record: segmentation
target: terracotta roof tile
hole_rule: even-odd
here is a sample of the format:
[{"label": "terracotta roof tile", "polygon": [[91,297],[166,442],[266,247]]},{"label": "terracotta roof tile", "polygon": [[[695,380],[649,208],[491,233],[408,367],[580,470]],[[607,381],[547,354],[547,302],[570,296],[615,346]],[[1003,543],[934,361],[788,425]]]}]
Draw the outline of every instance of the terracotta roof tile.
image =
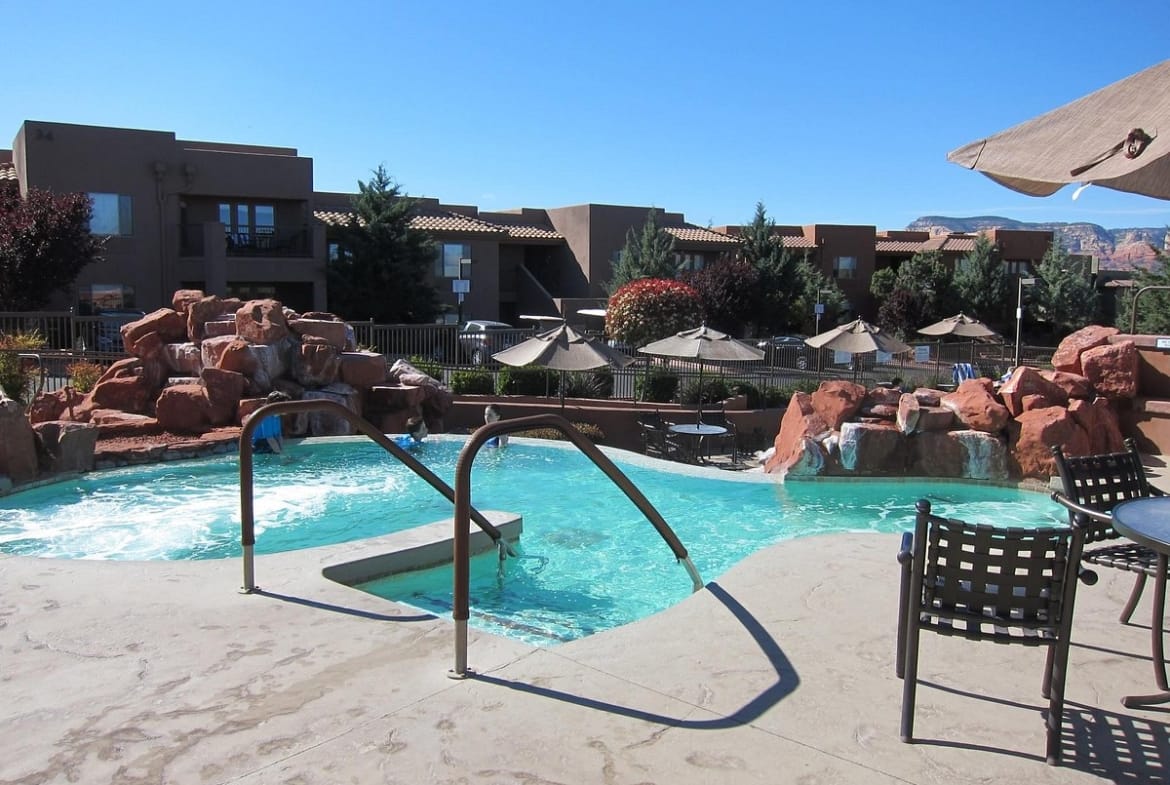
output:
[{"label": "terracotta roof tile", "polygon": [[12,163],[0,163],[0,180],[10,180],[14,181],[18,180],[15,165]]},{"label": "terracotta roof tile", "polygon": [[875,253],[915,253],[923,249],[923,241],[884,240],[878,239],[875,244]]},{"label": "terracotta roof tile", "polygon": [[795,248],[814,249],[817,247],[816,243],[813,239],[800,236],[782,236],[783,244],[785,248]]},{"label": "terracotta roof tile", "polygon": [[741,241],[737,238],[699,227],[691,226],[663,226],[663,231],[681,242],[692,242],[715,243],[731,247],[738,246]]},{"label": "terracotta roof tile", "polygon": [[[499,224],[448,211],[424,208],[410,220],[412,228],[430,232],[493,234],[505,234],[511,237],[521,239],[541,239],[562,240],[564,236],[551,229],[533,224]],[[331,226],[342,226],[347,224],[351,216],[351,212],[334,210],[318,210],[313,213],[317,220]]]},{"label": "terracotta roof tile", "polygon": [[974,251],[976,242],[974,238],[957,238],[951,237],[946,240],[941,249],[947,252],[960,252],[965,253]]}]

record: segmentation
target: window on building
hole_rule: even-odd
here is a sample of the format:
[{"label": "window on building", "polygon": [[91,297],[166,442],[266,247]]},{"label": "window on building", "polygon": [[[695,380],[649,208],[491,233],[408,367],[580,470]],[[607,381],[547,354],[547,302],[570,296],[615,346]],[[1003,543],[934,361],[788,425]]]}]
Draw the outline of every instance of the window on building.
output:
[{"label": "window on building", "polygon": [[263,248],[270,247],[272,238],[275,234],[275,207],[270,204],[236,203],[219,203],[219,221],[224,225],[229,247],[244,248]]},{"label": "window on building", "polygon": [[848,256],[840,256],[834,258],[833,277],[841,279],[851,279],[856,277],[857,260],[856,257]]},{"label": "window on building", "polygon": [[434,273],[436,277],[447,278],[460,278],[464,276],[461,270],[463,264],[471,265],[471,250],[470,245],[462,244],[443,243],[438,247]]},{"label": "window on building", "polygon": [[91,284],[80,286],[78,290],[79,305],[78,310],[79,315],[90,315],[105,311],[114,311],[126,309],[133,309],[135,305],[135,292],[132,286],[121,284]]},{"label": "window on building", "polygon": [[675,260],[678,271],[697,271],[701,270],[705,267],[706,261],[705,253],[675,253]]},{"label": "window on building", "polygon": [[90,221],[90,232],[95,235],[116,236],[130,236],[132,232],[132,196],[110,193],[88,193],[92,206],[92,213]]},{"label": "window on building", "polygon": [[1030,261],[1026,260],[1004,260],[1003,263],[1005,271],[1009,277],[1028,277],[1032,275],[1032,266]]}]

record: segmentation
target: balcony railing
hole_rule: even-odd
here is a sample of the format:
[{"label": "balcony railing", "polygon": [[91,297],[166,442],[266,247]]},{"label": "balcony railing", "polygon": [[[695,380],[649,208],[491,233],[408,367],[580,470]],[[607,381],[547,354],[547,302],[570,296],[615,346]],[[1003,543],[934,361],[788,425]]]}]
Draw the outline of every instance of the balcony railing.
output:
[{"label": "balcony railing", "polygon": [[[311,257],[313,252],[312,231],[308,224],[294,227],[256,227],[250,230],[225,232],[224,239],[226,257]],[[204,240],[204,224],[185,224],[179,226],[180,257],[202,257],[207,255]]]}]

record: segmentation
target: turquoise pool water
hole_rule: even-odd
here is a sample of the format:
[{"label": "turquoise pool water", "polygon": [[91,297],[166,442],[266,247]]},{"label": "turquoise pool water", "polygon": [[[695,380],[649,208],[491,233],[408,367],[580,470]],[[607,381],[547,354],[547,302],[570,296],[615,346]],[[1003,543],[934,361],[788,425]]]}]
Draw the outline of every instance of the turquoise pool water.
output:
[{"label": "turquoise pool water", "polygon": [[[472,592],[473,623],[538,643],[565,640],[632,621],[668,607],[690,593],[690,581],[652,527],[626,498],[578,451],[559,445],[514,439],[505,450],[481,452],[473,471],[473,503],[480,508],[517,512],[525,519],[518,559],[508,561],[501,577],[494,556],[474,560]],[[614,450],[609,453],[675,529],[705,581],[713,580],[753,551],[782,540],[834,531],[896,532],[912,526],[914,500],[929,497],[937,512],[1007,525],[1063,522],[1060,509],[1043,494],[974,483],[845,480],[779,483],[761,474],[688,470]],[[0,498],[0,552],[48,557],[104,559],[201,559],[240,556],[238,462],[235,455],[97,473]],[[276,552],[376,536],[451,516],[451,505],[381,449],[363,438],[292,445],[284,456],[258,456],[255,499],[256,553]],[[452,582],[449,567],[378,581],[361,588],[438,613],[449,611]],[[431,437],[417,456],[450,483],[462,438]]]}]

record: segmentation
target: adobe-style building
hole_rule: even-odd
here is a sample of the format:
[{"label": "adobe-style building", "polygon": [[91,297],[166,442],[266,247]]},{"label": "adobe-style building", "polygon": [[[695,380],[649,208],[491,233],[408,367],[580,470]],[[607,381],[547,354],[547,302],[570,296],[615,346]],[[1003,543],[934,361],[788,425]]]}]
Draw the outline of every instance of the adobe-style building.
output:
[{"label": "adobe-style building", "polygon": [[174,289],[191,287],[244,298],[275,296],[298,310],[325,309],[325,234],[316,230],[312,214],[313,161],[288,148],[182,140],[170,132],[87,126],[29,120],[22,124],[10,150],[2,153],[23,195],[31,188],[88,193],[93,201],[92,231],[107,236],[103,262],[84,269],[70,291],[62,292],[54,307],[77,307],[82,314],[105,309],[136,308],[150,310],[169,303]]},{"label": "adobe-style building", "polygon": [[[330,230],[348,220],[353,194],[313,191],[313,161],[290,148],[183,140],[168,132],[27,121],[19,129],[11,151],[0,151],[0,185],[88,193],[94,202],[93,231],[107,236],[104,262],[89,267],[51,306],[85,314],[100,310],[134,308],[149,311],[168,303],[175,288],[195,288],[242,298],[275,297],[296,310],[327,310],[326,267],[335,247]],[[437,199],[421,199],[412,225],[430,234],[436,245],[434,279],[444,306],[443,321],[477,318],[519,323],[521,314],[575,317],[577,309],[601,306],[616,261],[631,229],[639,232],[652,208],[594,204],[488,212],[474,206],[441,204]],[[897,265],[921,250],[936,250],[953,263],[974,248],[974,235],[930,235],[925,232],[879,231],[873,225],[776,226],[787,248],[806,255],[843,289],[852,312],[873,318],[877,307],[868,292],[874,271]],[[658,225],[673,237],[680,269],[699,269],[739,250],[741,226],[705,228],[687,222],[683,214],[658,210]],[[1012,274],[1027,275],[1052,243],[1052,232],[993,230],[990,241]]]}]

